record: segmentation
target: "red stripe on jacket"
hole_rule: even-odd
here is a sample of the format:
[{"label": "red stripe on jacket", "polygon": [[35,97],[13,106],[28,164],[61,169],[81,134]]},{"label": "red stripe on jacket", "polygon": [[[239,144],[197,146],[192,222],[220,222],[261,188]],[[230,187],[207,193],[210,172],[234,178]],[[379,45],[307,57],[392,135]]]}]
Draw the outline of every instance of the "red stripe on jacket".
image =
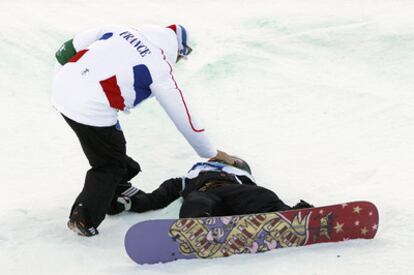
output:
[{"label": "red stripe on jacket", "polygon": [[72,57],[70,58],[68,62],[77,62],[88,50],[89,49],[85,49],[83,50],[82,50],[78,52]]},{"label": "red stripe on jacket", "polygon": [[124,99],[122,96],[120,88],[117,83],[117,79],[115,75],[107,79],[103,80],[99,82],[108,100],[111,107],[116,109],[123,110],[125,109]]},{"label": "red stripe on jacket", "polygon": [[163,54],[163,59],[165,60],[168,65],[170,69],[170,71],[169,73],[175,85],[175,88],[179,91],[183,104],[185,108],[188,120],[191,127],[194,132],[202,132],[205,130],[203,129],[196,129],[193,124],[192,121],[191,116],[190,114],[186,103],[182,92],[180,88],[179,88],[175,79],[172,73],[172,67],[168,61],[167,62],[166,57],[163,50],[161,50],[162,56]]}]

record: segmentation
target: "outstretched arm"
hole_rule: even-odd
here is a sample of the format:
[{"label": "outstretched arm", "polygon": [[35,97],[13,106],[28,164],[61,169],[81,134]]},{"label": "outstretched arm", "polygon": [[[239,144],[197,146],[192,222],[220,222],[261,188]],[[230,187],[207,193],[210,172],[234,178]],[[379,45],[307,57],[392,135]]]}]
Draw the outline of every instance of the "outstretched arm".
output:
[{"label": "outstretched arm", "polygon": [[191,110],[183,92],[179,87],[176,81],[171,64],[166,59],[163,53],[162,54],[164,60],[157,66],[152,68],[156,73],[156,77],[150,87],[152,92],[160,104],[178,129],[201,158],[210,158],[217,155],[217,151],[210,141],[204,129],[197,120],[195,115]]},{"label": "outstretched arm", "polygon": [[155,210],[163,208],[167,206],[175,200],[180,197],[180,193],[182,189],[182,178],[173,178],[163,182],[157,189],[150,193],[140,193],[130,198],[132,203],[130,211],[140,213],[145,212],[151,210]]},{"label": "outstretched arm", "polygon": [[229,155],[222,151],[216,149],[211,143],[203,128],[201,127],[193,113],[190,110],[183,93],[179,87],[174,77],[172,67],[168,62],[164,55],[164,64],[157,69],[160,77],[156,79],[151,86],[151,90],[160,104],[174,123],[177,128],[183,135],[200,157],[215,160],[223,161],[231,165],[235,162]]}]

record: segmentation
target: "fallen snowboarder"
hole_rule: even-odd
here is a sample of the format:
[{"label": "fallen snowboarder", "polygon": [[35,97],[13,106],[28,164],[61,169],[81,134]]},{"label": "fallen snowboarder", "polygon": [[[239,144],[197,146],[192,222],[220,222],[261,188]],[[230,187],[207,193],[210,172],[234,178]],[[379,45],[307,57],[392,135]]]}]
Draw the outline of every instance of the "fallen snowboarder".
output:
[{"label": "fallen snowboarder", "polygon": [[318,243],[335,242],[362,238],[371,240],[376,235],[378,224],[378,211],[373,203],[366,201],[357,201],[314,208],[303,200],[293,207],[288,206],[272,191],[256,185],[247,162],[234,157],[234,164],[230,165],[212,160],[195,164],[184,177],[168,179],[159,188],[148,194],[142,191],[130,197],[126,196],[117,198],[117,202],[111,210],[112,214],[120,213],[125,210],[141,212],[163,208],[180,196],[184,199],[180,211],[180,219],[158,219],[139,222],[129,229],[125,237],[125,249],[130,258],[138,264],[148,264],[173,261],[178,259],[213,258],[242,254],[259,253],[281,248],[304,246]]},{"label": "fallen snowboarder", "polygon": [[[181,196],[184,200],[179,213],[179,218],[219,216],[224,216],[283,211],[293,209],[309,208],[313,206],[302,200],[293,207],[286,205],[273,191],[257,185],[247,162],[237,157],[233,157],[235,161],[234,165],[231,165],[211,160],[207,162],[200,162],[195,164],[183,178],[171,178],[162,183],[157,189],[150,193],[140,191],[132,196],[124,196],[118,197],[117,204],[113,204],[108,213],[114,215],[126,210],[139,213],[164,208]],[[129,187],[125,185],[125,190]]]}]

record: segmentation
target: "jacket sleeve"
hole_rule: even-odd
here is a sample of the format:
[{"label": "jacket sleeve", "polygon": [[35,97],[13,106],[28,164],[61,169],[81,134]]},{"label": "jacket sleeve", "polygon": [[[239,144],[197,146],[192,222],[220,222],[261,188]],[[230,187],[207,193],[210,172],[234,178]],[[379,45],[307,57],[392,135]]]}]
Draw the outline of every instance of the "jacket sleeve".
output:
[{"label": "jacket sleeve", "polygon": [[145,212],[151,210],[155,210],[163,208],[167,206],[178,198],[180,197],[180,193],[182,189],[182,178],[171,178],[160,185],[157,189],[150,193],[140,193],[131,197],[132,204],[130,212],[131,211],[139,213]]},{"label": "jacket sleeve", "polygon": [[73,44],[76,51],[79,51],[87,48],[94,42],[100,39],[105,32],[106,32],[106,28],[102,28],[98,28],[85,31],[76,35],[73,39]]},{"label": "jacket sleeve", "polygon": [[150,87],[152,92],[160,104],[178,129],[201,158],[210,158],[216,156],[217,152],[210,141],[204,130],[197,121],[196,117],[190,111],[188,103],[185,98],[183,92],[179,87],[172,73],[172,67],[166,60],[164,55],[164,61],[161,63],[159,71],[159,77],[154,80]]},{"label": "jacket sleeve", "polygon": [[104,34],[109,33],[113,33],[113,31],[119,29],[119,27],[113,26],[107,26],[103,27],[87,30],[78,34],[72,39],[69,40],[62,44],[58,51],[56,52],[55,56],[59,64],[62,65],[66,64],[75,54],[81,50],[88,48],[91,44],[100,39]]}]

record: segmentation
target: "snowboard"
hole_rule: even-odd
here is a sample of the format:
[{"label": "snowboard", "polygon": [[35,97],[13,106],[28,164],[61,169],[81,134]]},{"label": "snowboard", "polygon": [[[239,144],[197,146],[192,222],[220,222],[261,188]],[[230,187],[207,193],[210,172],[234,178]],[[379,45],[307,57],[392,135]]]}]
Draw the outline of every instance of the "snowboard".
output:
[{"label": "snowboard", "polygon": [[193,218],[149,220],[135,224],[128,231],[125,237],[125,244],[126,252],[132,260],[139,264],[152,264],[160,262],[168,262],[180,259],[201,259],[223,257],[239,254],[252,253],[259,253],[281,248],[295,247],[323,243],[345,241],[355,239],[372,239],[377,234],[379,218],[376,206],[369,201],[358,201],[320,207],[288,211],[232,216]]}]

